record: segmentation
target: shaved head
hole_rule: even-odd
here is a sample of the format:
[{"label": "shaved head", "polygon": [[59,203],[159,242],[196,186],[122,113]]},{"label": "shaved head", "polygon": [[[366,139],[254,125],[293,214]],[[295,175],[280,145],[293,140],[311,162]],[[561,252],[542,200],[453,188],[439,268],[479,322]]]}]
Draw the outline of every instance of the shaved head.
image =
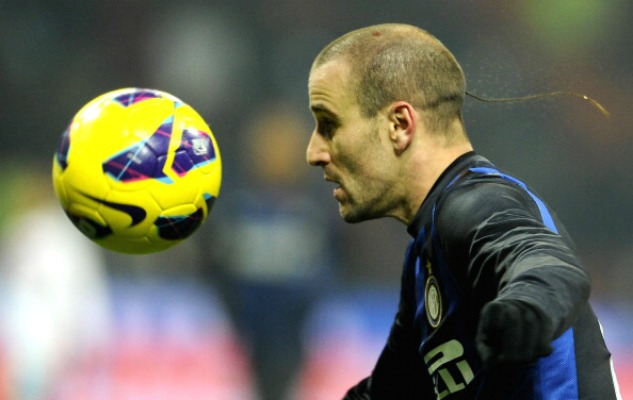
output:
[{"label": "shaved head", "polygon": [[317,56],[312,67],[312,71],[334,60],[349,63],[351,70],[351,78],[347,89],[353,94],[364,116],[370,117],[392,102],[402,100],[410,103],[419,110],[426,111],[424,115],[428,126],[432,131],[443,132],[456,118],[462,121],[461,111],[465,95],[465,79],[463,71],[452,53],[436,38],[420,28],[403,24],[382,24],[356,30],[342,36],[327,45]]}]

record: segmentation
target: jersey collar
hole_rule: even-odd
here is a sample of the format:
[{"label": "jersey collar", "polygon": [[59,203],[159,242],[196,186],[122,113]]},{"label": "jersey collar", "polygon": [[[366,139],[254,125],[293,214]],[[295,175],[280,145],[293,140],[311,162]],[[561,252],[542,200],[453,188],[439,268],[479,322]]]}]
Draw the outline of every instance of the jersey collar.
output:
[{"label": "jersey collar", "polygon": [[416,238],[423,224],[426,219],[426,215],[431,212],[432,207],[440,193],[448,186],[464,171],[478,161],[487,161],[486,159],[478,155],[474,151],[470,151],[458,157],[443,171],[422,203],[417,213],[412,222],[408,225],[407,230],[410,235]]}]

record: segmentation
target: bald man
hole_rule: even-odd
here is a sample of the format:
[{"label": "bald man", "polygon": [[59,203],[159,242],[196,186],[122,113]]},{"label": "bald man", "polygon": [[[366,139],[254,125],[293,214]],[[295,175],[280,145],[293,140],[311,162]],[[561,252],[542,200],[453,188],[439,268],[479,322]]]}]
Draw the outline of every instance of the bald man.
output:
[{"label": "bald man", "polygon": [[384,24],[352,31],[328,44],[315,59],[309,75],[309,102],[316,124],[307,149],[308,164],[322,168],[325,180],[335,183],[333,194],[343,220],[352,223],[391,216],[405,224],[412,238],[405,255],[399,307],[387,343],[371,375],[349,390],[344,399],[398,400],[403,399],[619,399],[610,353],[603,339],[599,324],[589,304],[590,281],[567,232],[551,209],[523,182],[509,175],[475,152],[461,120],[466,87],[464,73],[454,56],[436,37],[416,27],[399,24]]}]

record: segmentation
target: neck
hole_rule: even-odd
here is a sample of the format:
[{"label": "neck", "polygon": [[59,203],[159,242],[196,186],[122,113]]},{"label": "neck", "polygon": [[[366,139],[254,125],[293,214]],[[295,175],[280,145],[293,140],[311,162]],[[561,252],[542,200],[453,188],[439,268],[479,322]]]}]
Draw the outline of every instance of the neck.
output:
[{"label": "neck", "polygon": [[416,215],[419,208],[433,187],[434,184],[441,175],[457,158],[464,154],[473,150],[471,143],[466,139],[443,146],[429,146],[421,150],[416,157],[413,157],[407,170],[410,172],[406,178],[406,181],[409,186],[407,191],[408,195],[404,205],[402,215],[395,217],[408,226]]}]

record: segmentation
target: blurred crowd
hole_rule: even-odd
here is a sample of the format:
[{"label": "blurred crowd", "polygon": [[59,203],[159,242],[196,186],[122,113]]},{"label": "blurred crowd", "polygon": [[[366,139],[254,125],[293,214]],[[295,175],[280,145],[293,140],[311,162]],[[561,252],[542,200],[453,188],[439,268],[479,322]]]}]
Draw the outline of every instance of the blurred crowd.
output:
[{"label": "blurred crowd", "polygon": [[[555,208],[573,236],[593,281],[592,300],[600,317],[625,397],[633,388],[624,378],[633,375],[633,224],[633,186],[628,184],[632,152],[633,100],[632,3],[624,0],[536,0],[528,2],[416,1],[253,0],[172,2],[141,0],[122,2],[0,0],[0,218],[0,400],[113,399],[323,400],[336,398],[373,367],[396,309],[402,258],[409,239],[403,226],[389,219],[348,226],[338,219],[337,207],[319,171],[306,166],[304,152],[313,123],[307,105],[307,76],[313,58],[327,42],[352,29],[375,23],[404,21],[429,30],[451,49],[465,70],[469,90],[478,95],[501,98],[564,90],[584,93],[599,100],[612,114],[607,119],[582,98],[560,97],[521,103],[484,103],[468,97],[465,108],[466,127],[477,151],[528,182]],[[222,191],[210,218],[191,239],[162,254],[126,256],[102,250],[83,237],[64,216],[52,192],[50,168],[59,137],[74,113],[86,102],[104,92],[130,86],[166,90],[190,104],[209,122],[221,148],[224,170]]]}]

